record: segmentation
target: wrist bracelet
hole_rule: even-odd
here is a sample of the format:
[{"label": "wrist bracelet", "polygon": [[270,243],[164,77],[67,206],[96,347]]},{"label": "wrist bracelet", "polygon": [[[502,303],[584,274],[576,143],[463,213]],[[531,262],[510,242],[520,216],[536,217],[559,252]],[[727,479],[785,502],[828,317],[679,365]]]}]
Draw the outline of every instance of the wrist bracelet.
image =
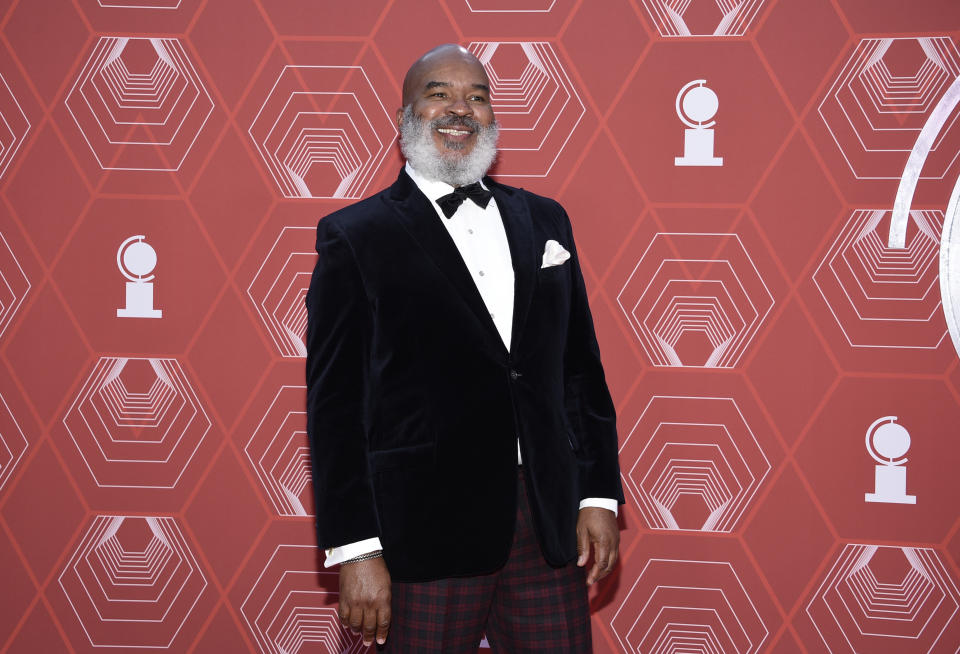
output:
[{"label": "wrist bracelet", "polygon": [[382,557],[383,555],[382,550],[377,550],[372,552],[366,553],[350,559],[346,560],[341,563],[345,564],[359,562],[373,559]]}]

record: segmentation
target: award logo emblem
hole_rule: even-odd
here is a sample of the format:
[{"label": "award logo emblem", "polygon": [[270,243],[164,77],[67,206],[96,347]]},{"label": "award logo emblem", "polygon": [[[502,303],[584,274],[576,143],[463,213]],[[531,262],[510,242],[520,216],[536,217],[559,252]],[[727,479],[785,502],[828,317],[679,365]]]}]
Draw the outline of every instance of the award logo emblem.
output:
[{"label": "award logo emblem", "polygon": [[716,93],[705,85],[706,80],[693,80],[685,85],[676,96],[676,111],[678,116],[688,127],[684,135],[684,154],[680,157],[675,157],[675,166],[723,166],[723,157],[714,157],[714,132],[712,128],[717,122],[711,119],[716,115],[719,103]]},{"label": "award logo emblem", "polygon": [[162,318],[162,311],[153,307],[153,271],[157,262],[156,250],[145,242],[143,235],[134,235],[123,241],[117,252],[117,264],[120,271],[130,281],[126,281],[126,307],[117,309],[117,317],[128,318]]},{"label": "award logo emblem", "polygon": [[900,458],[908,451],[911,441],[908,431],[901,425],[896,422],[896,416],[887,416],[878,419],[871,424],[866,433],[866,447],[869,455],[880,464],[875,467],[875,488],[873,493],[865,493],[865,501],[875,503],[916,504],[916,496],[906,494],[906,458]]}]

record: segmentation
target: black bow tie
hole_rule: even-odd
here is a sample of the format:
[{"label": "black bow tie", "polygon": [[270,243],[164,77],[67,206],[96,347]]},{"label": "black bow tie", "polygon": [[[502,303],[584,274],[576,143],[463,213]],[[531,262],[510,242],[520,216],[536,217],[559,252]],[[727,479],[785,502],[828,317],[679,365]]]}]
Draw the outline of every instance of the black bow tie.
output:
[{"label": "black bow tie", "polygon": [[478,181],[468,185],[455,188],[453,192],[437,199],[436,202],[443,212],[445,217],[449,219],[453,216],[462,203],[468,198],[470,199],[481,208],[486,208],[492,196],[491,192],[483,188]]}]

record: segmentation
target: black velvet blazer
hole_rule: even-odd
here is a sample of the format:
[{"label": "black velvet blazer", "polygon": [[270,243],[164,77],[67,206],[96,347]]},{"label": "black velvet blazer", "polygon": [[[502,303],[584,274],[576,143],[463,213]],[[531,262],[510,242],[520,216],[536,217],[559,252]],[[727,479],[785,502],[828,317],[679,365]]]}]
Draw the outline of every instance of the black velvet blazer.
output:
[{"label": "black velvet blazer", "polygon": [[[403,170],[395,184],[380,193],[321,219],[317,232],[318,259],[307,295],[307,409],[319,543],[324,549],[379,536],[391,577],[400,582],[489,573],[504,565],[511,545],[516,507],[516,444],[519,437],[530,503],[543,554],[552,565],[563,565],[576,557],[575,527],[580,499],[590,497],[623,498],[619,475],[614,408],[607,388],[569,220],[559,203],[485,178],[503,217],[515,274],[515,299],[510,352],[506,348],[456,247],[431,204]],[[550,238],[557,241],[573,255],[564,264],[540,269],[545,245]]]}]

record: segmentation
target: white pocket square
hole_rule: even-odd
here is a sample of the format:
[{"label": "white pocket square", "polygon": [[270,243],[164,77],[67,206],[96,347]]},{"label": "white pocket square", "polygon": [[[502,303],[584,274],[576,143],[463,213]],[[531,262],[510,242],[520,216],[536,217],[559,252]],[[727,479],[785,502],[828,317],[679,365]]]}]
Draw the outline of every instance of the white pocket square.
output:
[{"label": "white pocket square", "polygon": [[551,239],[546,241],[541,268],[545,268],[562,264],[570,258],[570,253],[561,245],[555,240]]}]

